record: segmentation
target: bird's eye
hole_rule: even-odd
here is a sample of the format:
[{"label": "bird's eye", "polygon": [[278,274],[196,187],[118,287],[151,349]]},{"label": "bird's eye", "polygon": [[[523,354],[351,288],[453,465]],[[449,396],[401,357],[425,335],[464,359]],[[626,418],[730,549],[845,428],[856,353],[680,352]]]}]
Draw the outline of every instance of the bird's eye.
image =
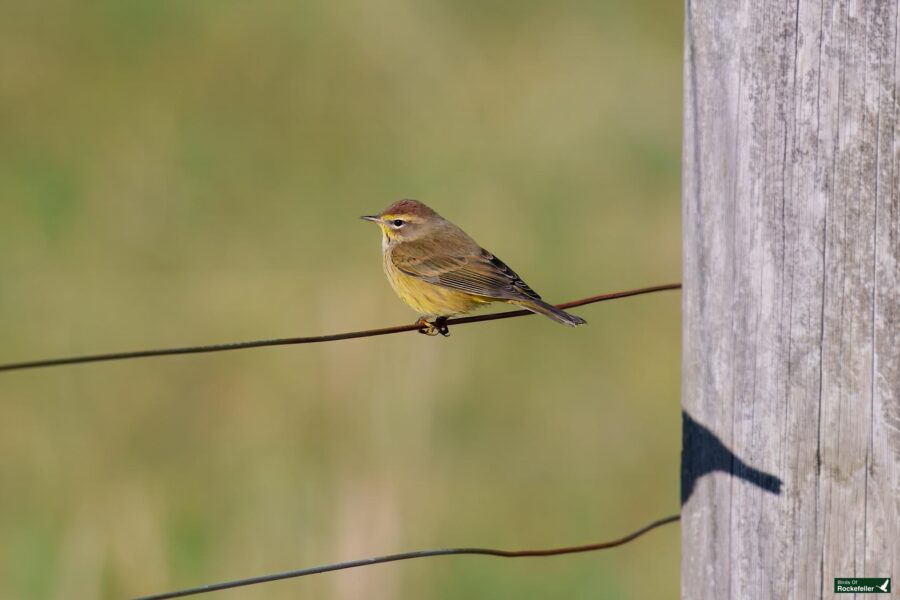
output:
[{"label": "bird's eye", "polygon": [[392,221],[392,225],[397,228],[398,228],[404,225],[405,221],[401,219],[395,219]]}]

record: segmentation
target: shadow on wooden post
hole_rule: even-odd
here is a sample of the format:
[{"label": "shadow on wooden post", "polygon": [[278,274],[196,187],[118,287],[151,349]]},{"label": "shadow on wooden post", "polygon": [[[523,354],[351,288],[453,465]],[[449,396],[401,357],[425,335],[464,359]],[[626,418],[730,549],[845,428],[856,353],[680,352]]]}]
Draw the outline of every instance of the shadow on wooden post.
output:
[{"label": "shadow on wooden post", "polygon": [[727,448],[711,430],[694,420],[686,411],[682,411],[683,425],[683,436],[681,483],[681,503],[682,507],[689,499],[699,478],[716,471],[723,472],[743,480],[773,494],[780,495],[782,488],[782,479],[748,465]]}]

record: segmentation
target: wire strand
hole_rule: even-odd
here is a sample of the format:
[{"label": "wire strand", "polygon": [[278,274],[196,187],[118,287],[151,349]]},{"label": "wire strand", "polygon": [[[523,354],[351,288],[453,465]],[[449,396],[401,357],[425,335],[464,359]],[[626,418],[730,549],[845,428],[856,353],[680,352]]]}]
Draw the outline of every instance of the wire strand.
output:
[{"label": "wire strand", "polygon": [[[110,353],[37,360],[4,364],[0,365],[0,372],[96,362],[178,355],[218,352],[274,346],[317,343],[359,338],[379,336],[421,330],[421,324],[414,324],[318,336],[281,338],[198,346]],[[676,290],[682,287],[680,283],[672,283],[594,296],[557,305],[558,308],[566,309],[604,301],[670,290]],[[526,316],[534,314],[526,310],[513,311],[450,319],[446,322],[449,326]]]},{"label": "wire strand", "polygon": [[323,565],[302,569],[217,583],[136,598],[133,600],[165,600],[287,579],[353,568],[419,558],[453,555],[482,555],[507,558],[530,557],[545,557],[596,551],[612,548],[626,544],[657,528],[680,520],[680,515],[672,515],[653,522],[621,538],[610,541],[586,545],[547,549],[519,550],[515,551],[485,548],[450,548],[415,551]]}]

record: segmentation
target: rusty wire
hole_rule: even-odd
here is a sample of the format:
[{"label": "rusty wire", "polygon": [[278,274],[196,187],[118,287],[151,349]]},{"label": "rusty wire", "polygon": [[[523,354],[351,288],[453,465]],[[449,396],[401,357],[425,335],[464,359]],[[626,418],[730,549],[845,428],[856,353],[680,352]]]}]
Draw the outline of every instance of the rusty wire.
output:
[{"label": "rusty wire", "polygon": [[236,588],[334,571],[412,559],[429,557],[455,555],[482,555],[507,558],[534,557],[545,557],[596,551],[612,548],[626,544],[657,528],[680,520],[680,515],[672,515],[654,521],[635,531],[616,540],[584,545],[548,549],[508,550],[485,548],[449,548],[415,551],[323,565],[290,571],[211,584],[158,594],[139,597],[133,600],[165,600]]},{"label": "rusty wire", "polygon": [[[0,372],[96,362],[177,355],[219,352],[273,346],[317,343],[359,338],[379,336],[421,330],[422,326],[417,323],[399,326],[318,336],[281,338],[198,346],[144,350],[77,356],[0,364]],[[557,305],[558,308],[566,309],[604,301],[682,288],[680,283],[672,283],[593,296]],[[450,326],[526,316],[534,314],[526,310],[513,311],[450,319],[446,323]]]}]

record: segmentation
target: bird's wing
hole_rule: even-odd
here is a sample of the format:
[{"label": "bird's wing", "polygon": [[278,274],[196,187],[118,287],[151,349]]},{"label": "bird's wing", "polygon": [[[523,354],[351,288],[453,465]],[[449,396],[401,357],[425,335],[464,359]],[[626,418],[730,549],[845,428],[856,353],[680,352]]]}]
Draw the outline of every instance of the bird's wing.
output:
[{"label": "bird's wing", "polygon": [[429,248],[418,242],[411,242],[395,246],[390,256],[394,266],[404,273],[431,283],[459,291],[481,296],[503,300],[540,300],[540,296],[535,292],[510,268],[498,258],[485,250],[479,248],[480,253],[468,255],[439,255],[433,252],[433,248]]}]

